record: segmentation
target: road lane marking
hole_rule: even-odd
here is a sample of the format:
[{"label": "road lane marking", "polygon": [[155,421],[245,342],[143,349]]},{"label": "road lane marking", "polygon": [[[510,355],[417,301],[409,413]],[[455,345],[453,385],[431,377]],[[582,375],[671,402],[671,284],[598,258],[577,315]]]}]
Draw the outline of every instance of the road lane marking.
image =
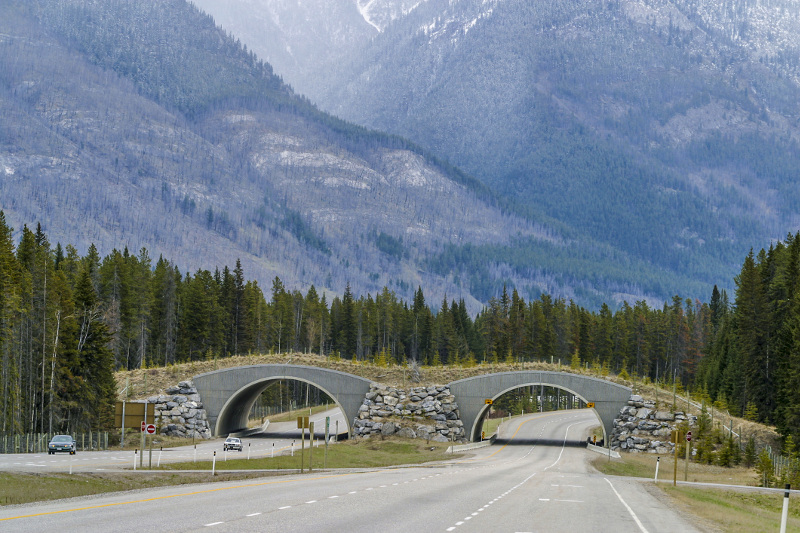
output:
[{"label": "road lane marking", "polygon": [[283,510],[288,509],[292,507],[291,505],[286,505],[288,506],[283,506],[278,508],[278,510]]},{"label": "road lane marking", "polygon": [[215,522],[213,523],[205,524],[206,527],[210,527],[214,526],[225,523],[223,522]]},{"label": "road lane marking", "polygon": [[258,512],[254,513],[248,514],[245,516],[249,517],[252,517],[257,516],[262,514],[261,512]]},{"label": "road lane marking", "polygon": [[620,501],[628,511],[636,523],[639,527],[642,533],[648,533],[648,531],[643,525],[637,516],[631,508],[623,499],[611,482],[606,478],[604,478],[609,485]]}]

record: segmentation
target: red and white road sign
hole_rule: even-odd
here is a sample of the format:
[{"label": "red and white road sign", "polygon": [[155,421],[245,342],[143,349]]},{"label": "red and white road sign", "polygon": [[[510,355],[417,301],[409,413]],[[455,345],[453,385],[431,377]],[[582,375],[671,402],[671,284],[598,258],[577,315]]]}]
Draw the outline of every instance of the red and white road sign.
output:
[{"label": "red and white road sign", "polygon": [[153,424],[149,424],[147,425],[146,426],[146,432],[151,435],[156,433],[156,426]]},{"label": "red and white road sign", "polygon": [[142,421],[141,424],[141,432],[145,432],[146,428],[146,425],[144,421]]},{"label": "red and white road sign", "polygon": [[691,442],[692,438],[692,432],[690,431],[688,431],[686,437],[687,442]]}]

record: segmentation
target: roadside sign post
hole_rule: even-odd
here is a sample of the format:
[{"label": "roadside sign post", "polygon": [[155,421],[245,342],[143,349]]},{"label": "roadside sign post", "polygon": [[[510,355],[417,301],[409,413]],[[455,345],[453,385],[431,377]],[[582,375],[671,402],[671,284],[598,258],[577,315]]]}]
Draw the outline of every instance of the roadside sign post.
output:
[{"label": "roadside sign post", "polygon": [[152,469],[152,454],[153,440],[153,436],[156,432],[156,428],[155,424],[146,424],[144,428],[146,435],[149,435],[149,469]]},{"label": "roadside sign post", "polygon": [[675,430],[674,447],[674,469],[673,482],[673,486],[677,486],[677,465],[679,434],[678,430]]},{"label": "roadside sign post", "polygon": [[324,454],[323,469],[327,469],[327,461],[328,445],[329,437],[330,421],[330,417],[328,415],[325,422],[325,447]]},{"label": "roadside sign post", "polygon": [[309,462],[309,473],[311,473],[313,468],[313,457],[314,437],[315,439],[314,430],[314,422],[310,422],[309,425],[309,443],[310,441],[309,452],[310,457]]},{"label": "roadside sign post", "polygon": [[688,481],[688,466],[690,458],[690,452],[692,437],[692,432],[688,430],[686,437],[687,444],[686,445],[686,457],[685,462],[684,481]]},{"label": "roadside sign post", "polygon": [[309,427],[309,416],[297,416],[297,425],[298,429],[301,429],[301,447],[300,470],[301,475],[304,471],[304,453],[305,433],[305,429]]}]

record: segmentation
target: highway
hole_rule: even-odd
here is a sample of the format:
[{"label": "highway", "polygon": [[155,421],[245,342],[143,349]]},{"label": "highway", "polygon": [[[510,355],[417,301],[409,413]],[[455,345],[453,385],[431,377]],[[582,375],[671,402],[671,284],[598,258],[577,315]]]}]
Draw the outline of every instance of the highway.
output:
[{"label": "highway", "polygon": [[355,532],[393,531],[492,532],[575,532],[588,531],[653,532],[692,532],[698,529],[651,494],[648,481],[599,475],[587,463],[596,456],[583,447],[588,429],[599,423],[591,411],[581,410],[538,414],[515,418],[501,427],[499,443],[453,460],[431,465],[352,472],[332,472],[152,489],[87,498],[0,508],[0,531],[62,530],[77,531],[90,528],[105,531],[134,532],[155,530],[240,532],[329,530]]},{"label": "highway", "polygon": [[[291,453],[292,444],[297,454],[301,446],[300,432],[296,427],[296,422],[271,423],[265,432],[242,438],[244,446],[243,452],[223,452],[222,437],[206,441],[198,440],[196,444],[170,448],[165,448],[162,452],[157,445],[153,448],[152,463],[155,468],[159,463],[197,461],[210,461],[216,451],[218,461],[223,461],[226,457],[237,458],[247,457],[249,452],[251,458],[259,458]],[[53,473],[58,472],[99,472],[123,469],[132,469],[135,457],[138,469],[142,458],[131,449],[119,450],[77,452],[74,456],[67,454],[0,454],[0,471]],[[340,430],[346,433],[347,427],[340,409],[337,408],[311,416],[310,420],[315,422],[315,433],[318,445],[324,444],[324,427],[326,415],[331,417],[331,433],[335,430],[337,420]],[[145,468],[149,465],[150,456],[148,448],[143,459]]]}]

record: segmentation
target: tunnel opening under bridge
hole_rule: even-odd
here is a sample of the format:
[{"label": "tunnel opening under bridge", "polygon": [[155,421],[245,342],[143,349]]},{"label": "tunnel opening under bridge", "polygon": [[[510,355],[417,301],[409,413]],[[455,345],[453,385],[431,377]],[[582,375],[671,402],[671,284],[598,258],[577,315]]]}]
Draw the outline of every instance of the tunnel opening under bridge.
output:
[{"label": "tunnel opening under bridge", "polygon": [[[548,386],[541,384],[527,384],[502,392],[495,398],[487,400],[477,419],[476,428],[480,431],[480,435],[475,435],[473,440],[482,440],[489,437],[496,432],[500,424],[514,416],[570,410],[586,409],[589,403],[579,395],[572,391],[558,387]],[[566,440],[503,438],[498,435],[494,441],[499,444],[519,445],[570,446],[582,446],[587,443],[583,438]],[[598,426],[603,427],[603,422],[595,411],[598,421]]]},{"label": "tunnel opening under bridge", "polygon": [[294,390],[302,390],[304,383],[310,397],[312,388],[320,390],[320,397],[327,397],[340,408],[344,416],[344,428],[348,435],[352,434],[352,423],[356,416],[366,393],[369,389],[369,380],[342,372],[323,368],[298,365],[272,365],[268,364],[236,367],[202,374],[194,377],[194,382],[202,399],[213,435],[218,436],[240,431],[248,427],[248,421],[261,395],[277,383],[285,382],[301,383]]},{"label": "tunnel opening under bridge", "polygon": [[344,422],[343,413],[339,404],[323,390],[310,382],[289,379],[271,380],[264,390],[259,394],[251,408],[248,417],[248,427],[246,431],[251,438],[301,438],[301,429],[296,427],[297,417],[310,417],[311,421],[317,420],[313,428],[316,436],[322,438],[327,434],[339,440],[348,438],[348,426]]},{"label": "tunnel opening under bridge", "polygon": [[454,381],[449,384],[451,392],[457,399],[462,422],[468,435],[472,441],[479,441],[483,431],[481,427],[490,406],[505,394],[518,389],[525,390],[530,402],[534,391],[539,391],[535,396],[540,407],[548,402],[560,405],[564,402],[571,406],[579,406],[578,400],[592,410],[602,425],[605,443],[613,430],[614,420],[630,398],[631,388],[607,380],[586,376],[570,372],[523,370],[480,375]]}]

